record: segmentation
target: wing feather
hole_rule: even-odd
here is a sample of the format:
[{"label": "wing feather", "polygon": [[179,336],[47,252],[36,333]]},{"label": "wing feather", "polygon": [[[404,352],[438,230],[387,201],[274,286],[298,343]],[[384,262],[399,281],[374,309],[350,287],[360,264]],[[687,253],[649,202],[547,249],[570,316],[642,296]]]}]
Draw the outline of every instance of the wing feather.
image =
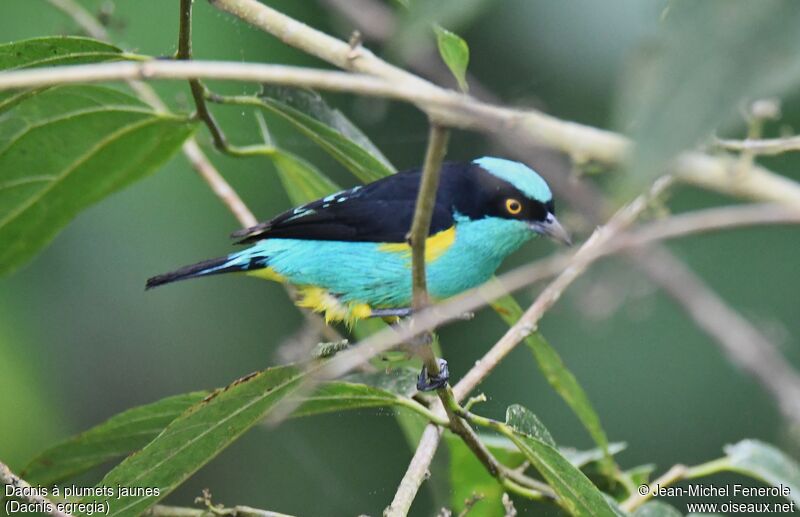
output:
[{"label": "wing feather", "polygon": [[[281,238],[373,242],[405,242],[413,217],[420,177],[420,169],[415,169],[390,176],[369,184],[333,194],[282,213],[270,220],[232,234],[241,243],[249,243],[268,238]],[[446,199],[438,199],[432,223],[431,234],[449,228],[453,223],[451,207]]]}]

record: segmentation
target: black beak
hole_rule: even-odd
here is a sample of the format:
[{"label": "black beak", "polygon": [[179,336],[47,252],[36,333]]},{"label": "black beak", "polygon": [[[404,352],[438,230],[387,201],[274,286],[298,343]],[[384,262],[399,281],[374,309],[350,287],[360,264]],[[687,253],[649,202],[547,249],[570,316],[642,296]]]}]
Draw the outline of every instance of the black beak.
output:
[{"label": "black beak", "polygon": [[544,221],[535,221],[529,224],[532,230],[538,233],[549,237],[556,241],[571,247],[572,243],[569,233],[566,231],[553,214],[548,214]]}]

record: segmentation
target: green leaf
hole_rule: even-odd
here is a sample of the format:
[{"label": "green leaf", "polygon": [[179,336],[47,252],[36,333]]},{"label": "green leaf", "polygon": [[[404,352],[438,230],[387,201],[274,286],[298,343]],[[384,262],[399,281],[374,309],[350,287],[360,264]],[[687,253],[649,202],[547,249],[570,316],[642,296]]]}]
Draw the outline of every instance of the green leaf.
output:
[{"label": "green leaf", "polygon": [[773,446],[757,440],[748,439],[725,447],[726,459],[725,465],[728,469],[762,481],[776,487],[785,486],[788,490],[787,498],[792,500],[800,506],[800,466],[791,458]]},{"label": "green leaf", "polygon": [[[559,447],[559,452],[572,464],[579,469],[590,464],[603,460],[604,454],[601,449],[597,448],[585,450],[581,450],[570,447]],[[482,434],[478,433],[479,438],[490,451],[496,454],[510,454],[522,457],[522,454],[514,443],[509,439],[503,436]],[[627,444],[623,442],[613,442],[609,444],[609,451],[613,456],[626,449]]]},{"label": "green leaf", "polygon": [[279,401],[293,393],[299,386],[303,373],[293,366],[271,368],[239,379],[224,389],[217,390],[172,421],[161,434],[137,453],[127,458],[104,477],[98,486],[155,487],[159,489],[159,495],[146,495],[118,498],[85,498],[82,502],[108,502],[111,516],[137,516],[165,497],[196,471],[206,464],[245,432],[264,418]]},{"label": "green leaf", "polygon": [[438,49],[441,57],[456,79],[460,88],[464,93],[468,92],[468,85],[466,79],[466,74],[469,61],[469,48],[467,43],[461,37],[435,23],[433,27],[436,35]]},{"label": "green leaf", "polygon": [[416,385],[418,376],[418,369],[410,367],[398,367],[387,371],[365,372],[359,372],[348,375],[341,380],[352,383],[359,383],[405,397],[410,397],[417,393]]},{"label": "green leaf", "polygon": [[329,107],[318,94],[305,90],[270,87],[265,87],[262,93],[260,106],[267,111],[280,116],[289,122],[298,130],[320,146],[361,180],[366,183],[382,178],[396,172],[391,164],[359,129],[355,126],[340,112]]},{"label": "green leaf", "polygon": [[160,433],[173,420],[191,406],[206,397],[208,392],[196,392],[169,397],[153,403],[128,410],[109,419],[96,427],[53,446],[46,450],[31,461],[21,475],[32,484],[48,485],[71,478],[101,464],[124,456],[143,447]]},{"label": "green leaf", "polygon": [[795,37],[800,30],[800,10],[794,0],[765,0],[754,2],[747,0],[708,0],[700,2],[683,0],[671,2],[660,25],[660,32],[643,49],[619,96],[618,126],[629,129],[637,144],[633,152],[625,195],[639,190],[661,174],[667,161],[683,150],[698,145],[723,123],[735,117],[742,102],[777,93],[796,82],[800,71],[800,41]]},{"label": "green leaf", "polygon": [[549,434],[544,432],[543,427],[536,417],[524,413],[531,413],[520,406],[511,406],[507,412],[506,422],[515,432],[516,438],[512,438],[526,457],[558,495],[558,503],[571,514],[577,516],[613,516],[617,514],[605,497],[580,470],[573,466],[546,438]]},{"label": "green leaf", "polygon": [[341,190],[336,184],[309,162],[293,154],[281,149],[276,149],[270,157],[278,172],[279,177],[290,200],[295,205],[301,205]]},{"label": "green leaf", "polygon": [[[87,431],[51,447],[32,460],[24,472],[26,478],[45,485],[71,478],[101,464],[139,450],[161,433],[164,428],[191,406],[208,396],[209,392],[196,392],[167,398],[154,403],[128,410]],[[350,375],[343,380],[324,384],[299,407],[292,417],[306,416],[336,411],[372,407],[382,407],[415,404],[405,397],[415,392],[416,372],[409,369],[396,369],[389,373],[383,372]]]},{"label": "green leaf", "polygon": [[649,501],[632,513],[632,517],[683,517],[683,514],[674,507],[666,503],[659,501]]},{"label": "green leaf", "polygon": [[[552,387],[570,407],[587,430],[597,446],[603,451],[605,456],[600,466],[604,475],[611,477],[618,469],[611,456],[607,437],[598,415],[585,392],[573,374],[569,371],[556,351],[551,347],[542,334],[537,331],[526,338],[525,343],[533,353],[541,370]],[[497,300],[491,304],[493,308],[507,324],[512,325],[516,323],[524,312],[514,298],[509,295]]]},{"label": "green leaf", "polygon": [[[0,45],[0,71],[45,66],[84,64],[120,59],[122,52],[119,48],[96,40],[80,37],[59,36],[28,39]],[[23,91],[0,91],[0,114],[23,99],[34,94],[36,90],[25,90]]]},{"label": "green leaf", "polygon": [[434,35],[431,30],[431,24],[438,24],[459,31],[468,27],[480,18],[481,14],[489,8],[493,0],[416,0],[408,4],[399,14],[396,28],[388,45],[390,54],[396,56],[396,60],[405,61],[416,58],[431,50]]},{"label": "green leaf", "polygon": [[[580,450],[568,447],[560,447],[559,452],[575,466],[581,468],[592,463],[602,462],[606,457],[606,451],[599,448],[595,448],[586,450]],[[607,452],[613,456],[625,450],[628,445],[624,442],[613,442],[608,444],[608,448]]]},{"label": "green leaf", "polygon": [[95,86],[72,86],[49,89],[25,100],[0,117],[0,275],[11,271],[29,259],[42,248],[83,209],[151,173],[168,159],[194,131],[196,123],[185,118],[163,113],[156,113],[137,99],[113,89]]},{"label": "green leaf", "polygon": [[408,369],[404,368],[395,370],[389,373],[379,372],[372,374],[357,374],[349,376],[346,381],[329,382],[322,385],[311,395],[307,396],[304,401],[291,416],[296,417],[339,411],[375,407],[386,407],[413,404],[417,403],[406,397],[415,392],[416,373]]},{"label": "green leaf", "polygon": [[544,443],[552,448],[556,448],[556,444],[550,433],[536,415],[520,405],[514,405],[508,406],[506,414],[506,423],[516,430],[536,440]]}]

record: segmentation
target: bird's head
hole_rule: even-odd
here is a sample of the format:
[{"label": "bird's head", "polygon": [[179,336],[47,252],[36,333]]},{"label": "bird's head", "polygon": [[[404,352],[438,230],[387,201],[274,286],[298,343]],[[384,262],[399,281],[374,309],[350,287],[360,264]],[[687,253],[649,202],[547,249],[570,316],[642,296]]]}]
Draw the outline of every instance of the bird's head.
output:
[{"label": "bird's head", "polygon": [[534,234],[544,235],[564,244],[571,245],[571,240],[569,235],[556,218],[553,197],[548,185],[542,177],[529,167],[519,162],[493,157],[482,157],[471,162],[468,173],[470,177],[469,185],[458,197],[455,207],[458,212],[474,220],[488,218],[500,219],[515,223],[515,227],[524,227]]}]

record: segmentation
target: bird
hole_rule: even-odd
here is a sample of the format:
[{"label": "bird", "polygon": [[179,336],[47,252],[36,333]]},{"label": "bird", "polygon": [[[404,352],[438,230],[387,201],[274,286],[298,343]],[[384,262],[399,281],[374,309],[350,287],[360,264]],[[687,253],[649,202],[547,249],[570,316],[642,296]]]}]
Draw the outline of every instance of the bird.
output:
[{"label": "bird", "polygon": [[[250,245],[241,250],[180,268],[148,279],[146,289],[181,280],[227,273],[239,273],[294,285],[297,289],[297,305],[324,314],[327,322],[342,321],[351,326],[356,320],[373,317],[396,318],[410,315],[412,298],[411,252],[408,237],[414,215],[422,170],[416,168],[388,176],[368,184],[341,191],[284,212],[267,221],[232,233],[237,243]],[[546,181],[526,164],[502,158],[485,156],[466,162],[444,162],[440,170],[440,179],[425,247],[425,259],[428,294],[433,301],[446,299],[489,280],[505,258],[532,238],[543,235],[570,245],[570,236],[556,218],[553,195]]]},{"label": "bird", "polygon": [[[284,212],[269,220],[232,233],[238,244],[252,244],[245,249],[183,267],[148,279],[146,289],[181,280],[225,273],[240,273],[294,285],[299,291],[298,305],[325,314],[326,320],[352,322],[363,318],[408,315],[412,298],[411,248],[408,242],[422,171],[416,168],[388,176],[368,184],[341,191]],[[482,157],[469,162],[444,162],[440,172],[440,181],[425,249],[427,285],[432,300],[442,300],[488,281],[505,258],[530,239],[542,234],[569,245],[570,236],[556,218],[552,193],[545,180],[526,164],[496,157]]]}]

